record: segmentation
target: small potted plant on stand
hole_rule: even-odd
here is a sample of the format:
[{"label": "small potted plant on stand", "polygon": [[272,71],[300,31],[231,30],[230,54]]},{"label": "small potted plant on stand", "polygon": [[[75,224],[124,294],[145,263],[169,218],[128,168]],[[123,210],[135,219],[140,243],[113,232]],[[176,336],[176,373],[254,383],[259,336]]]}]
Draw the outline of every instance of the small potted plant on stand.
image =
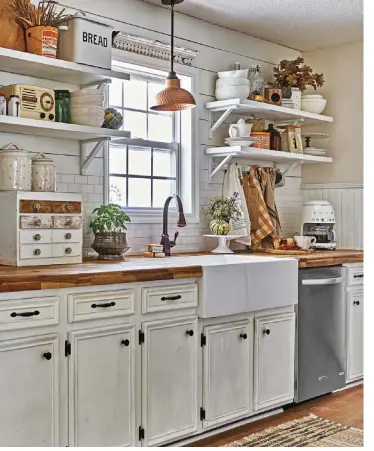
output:
[{"label": "small potted plant on stand", "polygon": [[282,95],[284,99],[291,99],[294,103],[296,109],[301,109],[301,93],[307,89],[307,86],[312,86],[315,90],[319,87],[323,86],[325,80],[323,74],[313,73],[313,69],[307,65],[301,66],[304,62],[304,58],[299,57],[294,60],[282,60],[278,66],[273,68],[275,82],[270,85],[282,89]]},{"label": "small potted plant on stand", "polygon": [[94,216],[90,223],[90,227],[96,237],[91,247],[99,254],[97,259],[104,260],[124,260],[123,254],[131,247],[128,245],[126,233],[127,228],[125,223],[131,222],[130,218],[117,204],[111,204],[107,205],[102,205],[94,210],[93,211]]},{"label": "small potted plant on stand", "polygon": [[36,54],[52,58],[56,58],[59,31],[57,27],[69,16],[64,14],[64,9],[58,10],[58,5],[56,1],[48,0],[40,1],[37,6],[32,4],[30,0],[8,0],[8,9],[13,15],[15,21],[22,26],[26,33],[26,48],[28,53]]},{"label": "small potted plant on stand", "polygon": [[241,212],[236,205],[236,197],[235,195],[230,198],[226,198],[221,196],[215,197],[211,199],[205,208],[205,212],[209,222],[210,229],[214,235],[205,235],[211,237],[216,236],[219,240],[219,246],[211,252],[215,253],[233,253],[227,246],[227,241],[232,239],[239,238],[239,236],[228,236],[231,229],[230,223],[231,219],[237,219],[241,217]]}]

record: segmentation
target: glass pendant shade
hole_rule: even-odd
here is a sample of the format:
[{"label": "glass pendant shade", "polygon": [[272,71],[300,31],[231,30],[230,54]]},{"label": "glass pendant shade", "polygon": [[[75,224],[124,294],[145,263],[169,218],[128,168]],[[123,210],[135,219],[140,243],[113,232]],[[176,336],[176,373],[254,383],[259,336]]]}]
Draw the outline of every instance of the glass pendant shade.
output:
[{"label": "glass pendant shade", "polygon": [[156,105],[152,106],[150,110],[159,111],[179,111],[195,107],[196,105],[195,99],[191,93],[180,86],[180,82],[174,70],[174,5],[184,2],[182,0],[162,0],[162,4],[171,6],[171,69],[166,80],[165,89],[158,93],[156,97]]}]

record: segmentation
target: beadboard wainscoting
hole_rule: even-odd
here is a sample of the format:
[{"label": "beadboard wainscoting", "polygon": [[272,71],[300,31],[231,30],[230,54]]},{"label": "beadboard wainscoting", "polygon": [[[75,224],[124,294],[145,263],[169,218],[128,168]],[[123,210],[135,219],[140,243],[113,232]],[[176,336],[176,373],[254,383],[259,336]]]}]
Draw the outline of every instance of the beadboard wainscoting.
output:
[{"label": "beadboard wainscoting", "polygon": [[301,186],[301,189],[303,202],[310,200],[325,200],[331,203],[334,207],[336,219],[336,228],[339,248],[350,249],[363,249],[364,245],[363,226],[363,213],[364,197],[363,193],[364,189],[362,183],[333,183],[331,184],[306,184]]}]

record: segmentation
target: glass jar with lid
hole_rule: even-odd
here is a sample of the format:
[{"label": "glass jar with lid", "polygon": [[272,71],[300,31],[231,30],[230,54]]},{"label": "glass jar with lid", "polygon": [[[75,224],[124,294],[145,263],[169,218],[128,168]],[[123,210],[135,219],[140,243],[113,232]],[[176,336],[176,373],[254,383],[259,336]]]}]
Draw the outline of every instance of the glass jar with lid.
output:
[{"label": "glass jar with lid", "polygon": [[70,123],[70,91],[66,90],[55,90],[55,117],[56,122],[65,123]]},{"label": "glass jar with lid", "polygon": [[50,158],[46,157],[42,154],[38,154],[37,156],[32,159],[32,190],[39,192],[56,192],[56,171],[54,161]]}]

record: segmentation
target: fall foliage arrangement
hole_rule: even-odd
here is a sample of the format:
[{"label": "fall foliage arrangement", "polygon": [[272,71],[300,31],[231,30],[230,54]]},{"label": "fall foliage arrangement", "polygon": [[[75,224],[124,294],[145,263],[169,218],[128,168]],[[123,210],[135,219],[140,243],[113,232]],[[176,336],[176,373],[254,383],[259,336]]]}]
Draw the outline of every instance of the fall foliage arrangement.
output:
[{"label": "fall foliage arrangement", "polygon": [[317,73],[313,73],[313,69],[308,65],[301,66],[304,62],[304,58],[300,57],[294,60],[282,60],[278,66],[273,68],[275,81],[272,85],[279,88],[290,88],[294,87],[300,89],[300,91],[305,91],[308,86],[312,86],[316,91],[317,87],[322,87],[325,81],[323,73],[319,74]]},{"label": "fall foliage arrangement", "polygon": [[47,26],[56,27],[68,17],[64,13],[65,9],[58,11],[57,8],[57,2],[50,0],[42,1],[41,0],[37,6],[31,3],[30,0],[8,0],[8,10],[11,11],[16,22],[26,29],[36,26]]}]

